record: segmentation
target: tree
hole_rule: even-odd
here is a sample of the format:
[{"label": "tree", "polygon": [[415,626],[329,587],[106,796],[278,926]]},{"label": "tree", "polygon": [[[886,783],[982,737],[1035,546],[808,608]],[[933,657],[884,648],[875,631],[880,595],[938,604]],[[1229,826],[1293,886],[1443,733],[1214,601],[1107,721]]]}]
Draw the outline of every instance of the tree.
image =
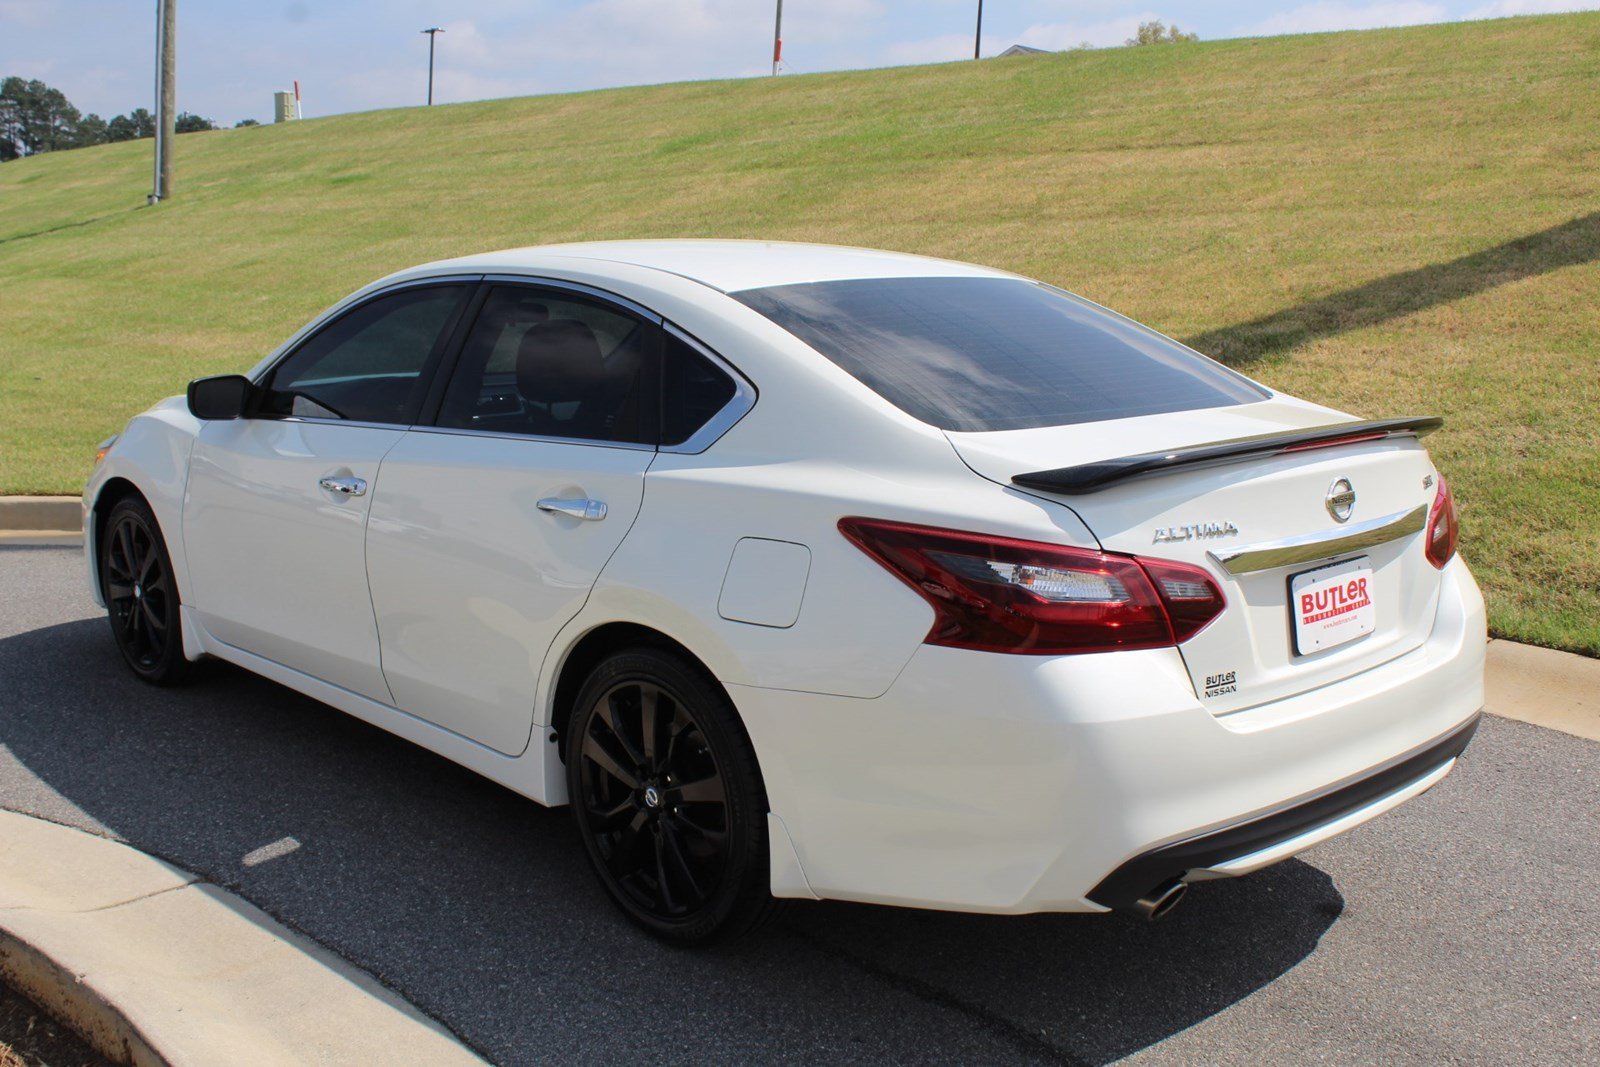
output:
[{"label": "tree", "polygon": [[154,118],[146,108],[138,108],[126,115],[118,115],[111,119],[107,125],[107,141],[118,142],[154,136]]},{"label": "tree", "polygon": [[1127,46],[1136,46],[1193,42],[1199,40],[1198,33],[1181,31],[1177,26],[1166,27],[1160,20],[1139,24],[1135,36],[1126,40]]},{"label": "tree", "polygon": [[73,147],[84,147],[106,143],[109,139],[107,121],[94,113],[90,113],[83,116],[77,124],[77,135]]},{"label": "tree", "polygon": [[136,139],[140,136],[133,119],[126,115],[116,115],[107,124],[107,142],[120,142]]},{"label": "tree", "polygon": [[201,116],[181,111],[176,118],[174,128],[176,133],[187,133],[214,130],[218,128],[214,122]]},{"label": "tree", "polygon": [[259,121],[252,118],[247,118],[236,122],[234,128],[241,128],[259,126]]},{"label": "tree", "polygon": [[9,152],[4,158],[72,147],[76,145],[80,114],[59,90],[54,89],[37,79],[28,80],[11,75],[0,82],[0,110],[3,114],[4,136]]}]

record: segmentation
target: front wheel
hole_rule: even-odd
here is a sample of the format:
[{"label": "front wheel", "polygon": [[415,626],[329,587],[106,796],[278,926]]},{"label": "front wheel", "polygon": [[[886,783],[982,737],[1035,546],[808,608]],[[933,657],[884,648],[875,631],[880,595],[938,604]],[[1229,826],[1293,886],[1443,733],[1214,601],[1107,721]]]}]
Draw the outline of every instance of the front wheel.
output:
[{"label": "front wheel", "polygon": [[743,935],[771,916],[776,904],[770,893],[765,794],[754,752],[729,698],[714,681],[684,659],[666,650],[642,647],[611,655],[592,672],[579,693],[565,741],[569,797],[592,864],[612,898],[632,920],[662,939],[681,944],[703,944]]},{"label": "front wheel", "polygon": [[193,665],[183,655],[178,592],[170,559],[155,516],[144,500],[132,496],[119,501],[111,510],[98,546],[100,578],[115,643],[128,664],[141,679],[153,685],[172,685],[186,679]]}]

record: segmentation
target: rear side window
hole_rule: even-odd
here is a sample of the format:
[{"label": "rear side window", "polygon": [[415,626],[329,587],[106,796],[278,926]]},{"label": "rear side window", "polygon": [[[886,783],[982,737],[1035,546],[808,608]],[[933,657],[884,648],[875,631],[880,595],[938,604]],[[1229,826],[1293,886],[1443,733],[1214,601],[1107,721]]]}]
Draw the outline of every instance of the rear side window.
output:
[{"label": "rear side window", "polygon": [[911,416],[945,430],[970,432],[1035,428],[1254,402],[1267,395],[1246,379],[1146,329],[1069,294],[1021,279],[969,277],[921,277],[832,281],[745,290],[731,295],[787,330]]},{"label": "rear side window", "polygon": [[661,445],[671,446],[684,443],[734,398],[737,390],[734,380],[714,363],[681,339],[669,332],[663,337],[663,385]]}]

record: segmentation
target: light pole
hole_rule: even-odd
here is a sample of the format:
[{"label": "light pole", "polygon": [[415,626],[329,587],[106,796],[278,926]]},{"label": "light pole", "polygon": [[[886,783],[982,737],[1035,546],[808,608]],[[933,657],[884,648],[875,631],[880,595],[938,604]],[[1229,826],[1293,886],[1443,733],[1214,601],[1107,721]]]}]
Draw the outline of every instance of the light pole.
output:
[{"label": "light pole", "polygon": [[977,20],[975,33],[974,50],[974,60],[980,59],[981,47],[981,37],[983,14],[983,0],[978,0],[977,11]]},{"label": "light pole", "polygon": [[773,56],[772,61],[772,76],[778,75],[781,58],[781,36],[783,0],[776,0],[776,9]]},{"label": "light pole", "polygon": [[432,27],[419,32],[426,34],[430,37],[429,52],[428,83],[427,104],[432,107],[433,101],[434,54],[435,40],[438,33],[445,32],[442,28]]}]

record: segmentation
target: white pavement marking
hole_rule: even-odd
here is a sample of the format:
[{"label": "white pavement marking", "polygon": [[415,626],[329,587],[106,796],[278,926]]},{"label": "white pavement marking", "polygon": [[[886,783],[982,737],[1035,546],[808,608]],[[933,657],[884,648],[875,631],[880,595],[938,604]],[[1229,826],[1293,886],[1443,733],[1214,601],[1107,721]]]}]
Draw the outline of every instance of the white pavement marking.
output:
[{"label": "white pavement marking", "polygon": [[275,841],[246,853],[241,860],[243,865],[249,867],[280,858],[297,850],[301,847],[301,843],[292,836],[286,836]]}]

